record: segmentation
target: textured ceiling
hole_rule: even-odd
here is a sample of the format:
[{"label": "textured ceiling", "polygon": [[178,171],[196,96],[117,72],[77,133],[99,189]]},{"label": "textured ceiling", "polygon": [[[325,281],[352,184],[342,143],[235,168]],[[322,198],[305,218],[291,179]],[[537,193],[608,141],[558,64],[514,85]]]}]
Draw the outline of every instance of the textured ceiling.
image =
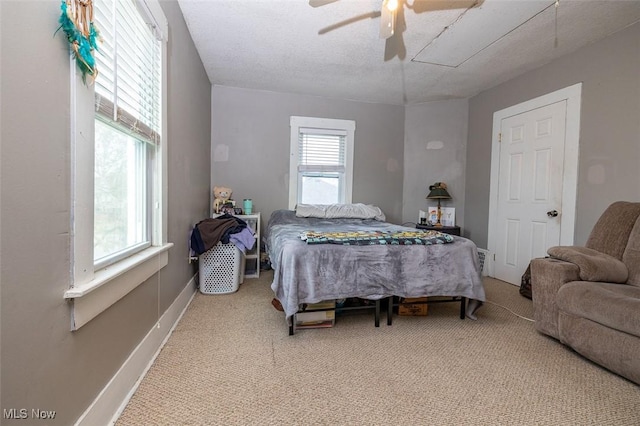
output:
[{"label": "textured ceiling", "polygon": [[379,13],[382,0],[311,0],[311,4],[328,3],[315,8],[306,0],[178,0],[187,24],[212,84],[216,85],[312,95],[390,104],[409,104],[452,98],[466,98],[609,35],[640,20],[640,0],[560,0],[557,10],[553,0],[405,0],[399,13],[396,34],[387,41],[379,39]]}]

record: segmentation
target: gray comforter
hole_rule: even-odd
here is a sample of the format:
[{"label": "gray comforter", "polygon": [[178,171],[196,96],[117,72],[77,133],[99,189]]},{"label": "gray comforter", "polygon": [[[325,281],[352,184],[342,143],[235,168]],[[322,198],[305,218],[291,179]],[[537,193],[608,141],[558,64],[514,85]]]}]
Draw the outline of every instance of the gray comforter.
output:
[{"label": "gray comforter", "polygon": [[273,213],[268,223],[266,246],[274,272],[274,278],[271,287],[284,309],[288,322],[302,303],[315,303],[323,300],[356,297],[375,300],[389,296],[412,297],[437,296],[461,296],[471,299],[467,309],[467,315],[474,319],[474,310],[486,299],[481,277],[477,248],[473,242],[465,238],[455,237],[453,243],[428,245],[379,245],[363,246],[324,244],[308,245],[299,237],[305,230],[322,232],[368,230],[393,231],[414,229],[375,220],[299,218],[291,210],[278,210]]}]

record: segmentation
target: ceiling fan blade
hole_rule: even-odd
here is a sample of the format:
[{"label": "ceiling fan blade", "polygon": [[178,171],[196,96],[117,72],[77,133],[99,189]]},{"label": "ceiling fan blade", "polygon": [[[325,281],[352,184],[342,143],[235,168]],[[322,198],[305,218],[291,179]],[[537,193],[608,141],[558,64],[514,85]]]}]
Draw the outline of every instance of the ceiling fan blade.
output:
[{"label": "ceiling fan blade", "polygon": [[439,11],[458,9],[466,9],[479,6],[486,0],[441,0],[437,1],[429,0],[415,0],[411,3],[405,2],[406,7],[414,12],[414,13],[419,14],[424,12]]},{"label": "ceiling fan blade", "polygon": [[338,1],[339,0],[309,0],[309,4],[310,6],[315,8],[318,7]]},{"label": "ceiling fan blade", "polygon": [[381,9],[380,32],[380,39],[387,39],[394,35],[395,31],[396,21],[396,13],[397,9],[392,11],[386,7],[386,2],[383,2],[383,5]]},{"label": "ceiling fan blade", "polygon": [[380,12],[375,11],[356,16],[331,25],[321,29],[318,32],[319,35],[324,34],[337,29],[364,19],[372,19],[376,18],[380,16]]}]

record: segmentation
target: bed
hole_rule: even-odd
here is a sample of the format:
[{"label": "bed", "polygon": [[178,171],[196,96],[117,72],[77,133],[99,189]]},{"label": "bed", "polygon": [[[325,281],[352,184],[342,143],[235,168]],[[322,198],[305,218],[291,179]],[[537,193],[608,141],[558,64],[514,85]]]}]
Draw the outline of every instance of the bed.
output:
[{"label": "bed", "polygon": [[[368,233],[388,235],[406,232],[414,233],[422,231],[382,221],[383,215],[378,215],[377,220],[368,215],[357,217],[340,217],[328,218],[321,213],[315,217],[298,217],[294,210],[276,210],[270,217],[266,231],[266,247],[274,272],[272,288],[284,311],[289,325],[302,304],[309,304],[332,299],[357,298],[378,300],[392,296],[405,298],[447,296],[469,299],[465,314],[475,320],[475,311],[486,298],[481,278],[477,248],[473,242],[461,237],[446,235],[452,242],[445,242],[441,233],[434,233],[441,238],[423,239],[422,243],[398,243],[386,241],[381,244],[365,242],[352,243],[336,241],[320,243],[318,236],[324,233]],[[311,235],[311,241],[302,240],[301,235]],[[429,231],[424,231],[426,238]]]}]

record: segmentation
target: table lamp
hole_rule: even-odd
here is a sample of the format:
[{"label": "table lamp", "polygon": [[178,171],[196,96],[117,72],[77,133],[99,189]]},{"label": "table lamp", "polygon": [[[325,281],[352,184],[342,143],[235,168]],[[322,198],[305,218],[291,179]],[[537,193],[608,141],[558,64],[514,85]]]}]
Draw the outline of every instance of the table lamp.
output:
[{"label": "table lamp", "polygon": [[448,192],[447,193],[446,184],[441,182],[437,182],[432,185],[428,186],[430,191],[426,198],[427,199],[435,199],[438,201],[437,210],[437,223],[433,226],[442,226],[441,221],[441,199],[450,199],[452,198]]}]

